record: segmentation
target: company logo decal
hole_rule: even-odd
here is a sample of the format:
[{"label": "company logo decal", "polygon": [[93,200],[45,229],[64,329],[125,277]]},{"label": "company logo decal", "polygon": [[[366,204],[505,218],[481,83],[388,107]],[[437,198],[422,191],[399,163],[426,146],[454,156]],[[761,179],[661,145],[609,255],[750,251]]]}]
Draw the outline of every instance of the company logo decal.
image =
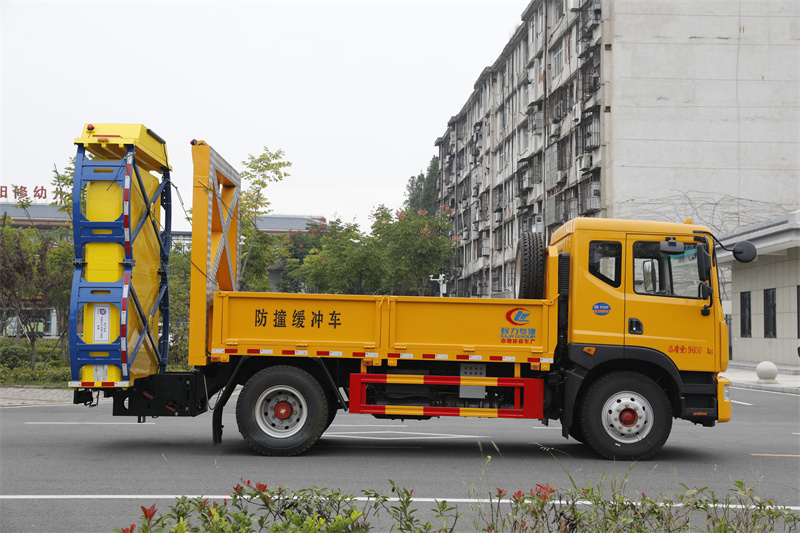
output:
[{"label": "company logo decal", "polygon": [[[536,339],[536,329],[524,327],[502,327],[500,333],[500,342],[504,344],[533,344]],[[530,322],[530,313],[527,309],[521,308],[514,308],[507,312],[505,317],[508,322],[515,326],[524,326]]]},{"label": "company logo decal", "polygon": [[514,308],[509,311],[506,315],[507,321],[514,325],[520,326],[528,323],[529,321],[530,313],[526,309],[522,308]]},{"label": "company logo decal", "polygon": [[601,302],[597,302],[599,303],[594,304],[592,308],[593,313],[598,316],[604,316],[609,314],[611,310],[611,306],[609,304]]}]

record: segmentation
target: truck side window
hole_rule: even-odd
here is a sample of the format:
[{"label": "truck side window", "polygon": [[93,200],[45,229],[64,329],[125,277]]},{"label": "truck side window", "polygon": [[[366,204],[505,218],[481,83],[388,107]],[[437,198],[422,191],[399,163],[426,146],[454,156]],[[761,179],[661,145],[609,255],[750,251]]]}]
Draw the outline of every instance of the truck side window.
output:
[{"label": "truck side window", "polygon": [[669,254],[660,252],[660,241],[638,241],[633,244],[633,261],[634,289],[636,293],[687,298],[700,298],[699,289],[700,282],[696,259],[696,244],[684,243],[684,251],[679,254]]},{"label": "truck side window", "polygon": [[621,267],[622,245],[620,242],[608,241],[591,241],[589,247],[589,272],[599,279],[617,289],[621,283]]}]

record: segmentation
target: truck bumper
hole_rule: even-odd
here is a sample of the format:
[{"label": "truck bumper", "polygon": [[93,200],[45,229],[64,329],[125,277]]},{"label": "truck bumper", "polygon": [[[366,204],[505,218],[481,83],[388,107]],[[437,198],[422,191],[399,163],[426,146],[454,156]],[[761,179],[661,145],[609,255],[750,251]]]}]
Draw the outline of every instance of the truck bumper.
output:
[{"label": "truck bumper", "polygon": [[718,422],[726,422],[731,419],[732,407],[730,388],[730,382],[726,377],[717,376],[717,395],[718,417]]}]

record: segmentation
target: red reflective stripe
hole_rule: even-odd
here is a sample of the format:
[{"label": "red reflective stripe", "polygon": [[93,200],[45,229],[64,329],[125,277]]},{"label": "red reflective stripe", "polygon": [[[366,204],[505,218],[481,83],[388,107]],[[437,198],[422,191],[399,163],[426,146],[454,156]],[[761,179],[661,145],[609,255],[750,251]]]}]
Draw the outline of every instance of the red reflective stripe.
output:
[{"label": "red reflective stripe", "polygon": [[317,351],[317,355],[320,356],[328,356],[330,355],[330,351]]},{"label": "red reflective stripe", "polygon": [[540,358],[529,357],[528,360],[528,362],[533,363],[538,363],[540,360]]},{"label": "red reflective stripe", "polygon": [[502,356],[490,356],[490,360],[493,361],[502,361]]},{"label": "red reflective stripe", "polygon": [[225,349],[224,353],[227,354],[234,354],[238,352],[238,350],[236,349]]},{"label": "red reflective stripe", "polygon": [[398,353],[388,353],[388,357],[391,358],[399,358],[400,356],[400,354]]},{"label": "red reflective stripe", "polygon": [[295,351],[293,350],[282,350],[282,355],[295,355]]},{"label": "red reflective stripe", "polygon": [[258,349],[247,349],[247,353],[250,354],[260,354],[260,350]]},{"label": "red reflective stripe", "polygon": [[469,359],[469,355],[461,354],[457,355],[456,354],[456,359],[459,360],[467,360]]},{"label": "red reflective stripe", "polygon": [[365,352],[353,352],[353,356],[359,358],[363,358],[366,356]]},{"label": "red reflective stripe", "polygon": [[423,407],[423,416],[460,416],[460,408],[436,407]]},{"label": "red reflective stripe", "polygon": [[435,354],[424,354],[422,355],[423,359],[435,359]]}]

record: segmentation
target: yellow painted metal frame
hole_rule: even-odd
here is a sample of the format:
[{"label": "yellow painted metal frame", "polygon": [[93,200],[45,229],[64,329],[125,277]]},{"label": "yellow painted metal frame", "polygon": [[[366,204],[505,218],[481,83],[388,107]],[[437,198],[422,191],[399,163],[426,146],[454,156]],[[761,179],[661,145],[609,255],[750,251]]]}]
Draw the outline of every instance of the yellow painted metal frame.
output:
[{"label": "yellow painted metal frame", "polygon": [[75,139],[75,144],[81,144],[91,153],[104,160],[118,160],[124,158],[127,150],[126,145],[136,145],[137,164],[141,170],[161,172],[162,167],[172,170],[168,163],[166,144],[151,131],[142,124],[84,124],[82,136]]},{"label": "yellow painted metal frame", "polygon": [[219,291],[234,291],[238,290],[237,269],[239,233],[240,229],[239,214],[241,179],[238,172],[204,141],[193,141],[192,154],[194,171],[193,180],[192,259],[190,302],[190,322],[189,365],[201,366],[207,364],[211,341],[211,327],[214,315],[214,292]]}]

